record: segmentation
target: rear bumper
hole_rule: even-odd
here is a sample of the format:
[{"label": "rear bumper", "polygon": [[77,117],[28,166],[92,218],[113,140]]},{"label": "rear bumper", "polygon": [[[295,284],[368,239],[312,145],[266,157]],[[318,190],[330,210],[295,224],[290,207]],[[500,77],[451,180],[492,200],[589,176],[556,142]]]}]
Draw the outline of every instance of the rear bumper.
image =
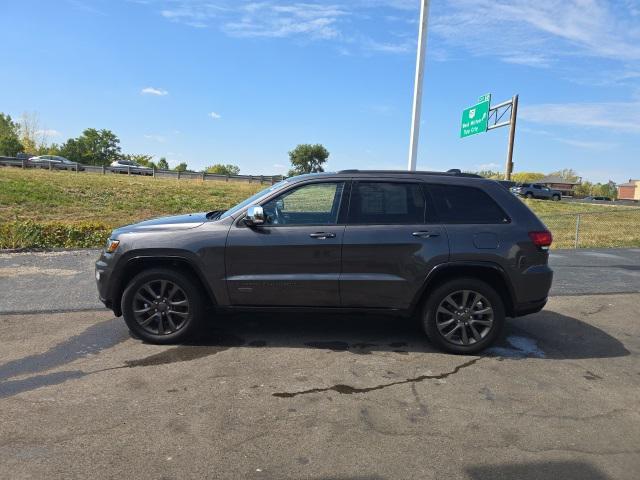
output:
[{"label": "rear bumper", "polygon": [[553,271],[546,265],[536,265],[528,268],[523,272],[519,279],[519,294],[514,306],[514,316],[522,316],[537,312],[543,309],[547,302],[553,279]]}]

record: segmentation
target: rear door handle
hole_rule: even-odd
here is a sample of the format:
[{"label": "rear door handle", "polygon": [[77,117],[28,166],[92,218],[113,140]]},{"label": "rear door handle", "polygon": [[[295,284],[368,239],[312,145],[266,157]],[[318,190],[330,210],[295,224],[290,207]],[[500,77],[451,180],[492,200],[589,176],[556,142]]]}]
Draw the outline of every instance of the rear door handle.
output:
[{"label": "rear door handle", "polygon": [[309,235],[311,238],[324,239],[330,238],[334,238],[336,237],[335,233],[325,232],[315,232],[317,233],[312,233]]},{"label": "rear door handle", "polygon": [[423,231],[417,231],[412,233],[413,237],[428,238],[436,237],[440,236],[440,234],[435,232]]}]

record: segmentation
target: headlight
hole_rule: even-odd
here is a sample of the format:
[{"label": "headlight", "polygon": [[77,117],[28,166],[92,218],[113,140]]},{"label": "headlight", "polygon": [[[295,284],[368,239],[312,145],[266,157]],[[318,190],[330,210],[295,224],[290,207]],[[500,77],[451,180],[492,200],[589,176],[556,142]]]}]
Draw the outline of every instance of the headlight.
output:
[{"label": "headlight", "polygon": [[120,242],[117,240],[108,239],[107,241],[106,250],[107,253],[113,253],[117,248]]}]

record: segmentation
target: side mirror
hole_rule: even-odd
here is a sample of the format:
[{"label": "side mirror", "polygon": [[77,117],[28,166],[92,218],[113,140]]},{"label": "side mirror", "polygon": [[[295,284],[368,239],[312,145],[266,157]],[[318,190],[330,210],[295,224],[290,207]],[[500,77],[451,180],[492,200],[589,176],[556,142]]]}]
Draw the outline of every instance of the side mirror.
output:
[{"label": "side mirror", "polygon": [[259,225],[264,224],[265,220],[264,212],[262,206],[257,205],[253,205],[248,208],[246,216],[244,219],[245,224],[249,226],[255,226]]}]

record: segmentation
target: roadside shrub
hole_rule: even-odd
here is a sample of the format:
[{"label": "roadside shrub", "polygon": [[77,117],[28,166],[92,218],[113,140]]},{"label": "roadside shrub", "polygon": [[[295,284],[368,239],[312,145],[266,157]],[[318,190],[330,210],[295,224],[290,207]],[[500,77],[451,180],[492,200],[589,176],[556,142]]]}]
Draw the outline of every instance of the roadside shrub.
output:
[{"label": "roadside shrub", "polygon": [[101,223],[91,222],[76,223],[72,224],[59,222],[51,222],[41,223],[29,220],[27,221],[13,221],[0,224],[0,249],[41,249],[64,248],[86,248],[103,246],[113,227]]}]

